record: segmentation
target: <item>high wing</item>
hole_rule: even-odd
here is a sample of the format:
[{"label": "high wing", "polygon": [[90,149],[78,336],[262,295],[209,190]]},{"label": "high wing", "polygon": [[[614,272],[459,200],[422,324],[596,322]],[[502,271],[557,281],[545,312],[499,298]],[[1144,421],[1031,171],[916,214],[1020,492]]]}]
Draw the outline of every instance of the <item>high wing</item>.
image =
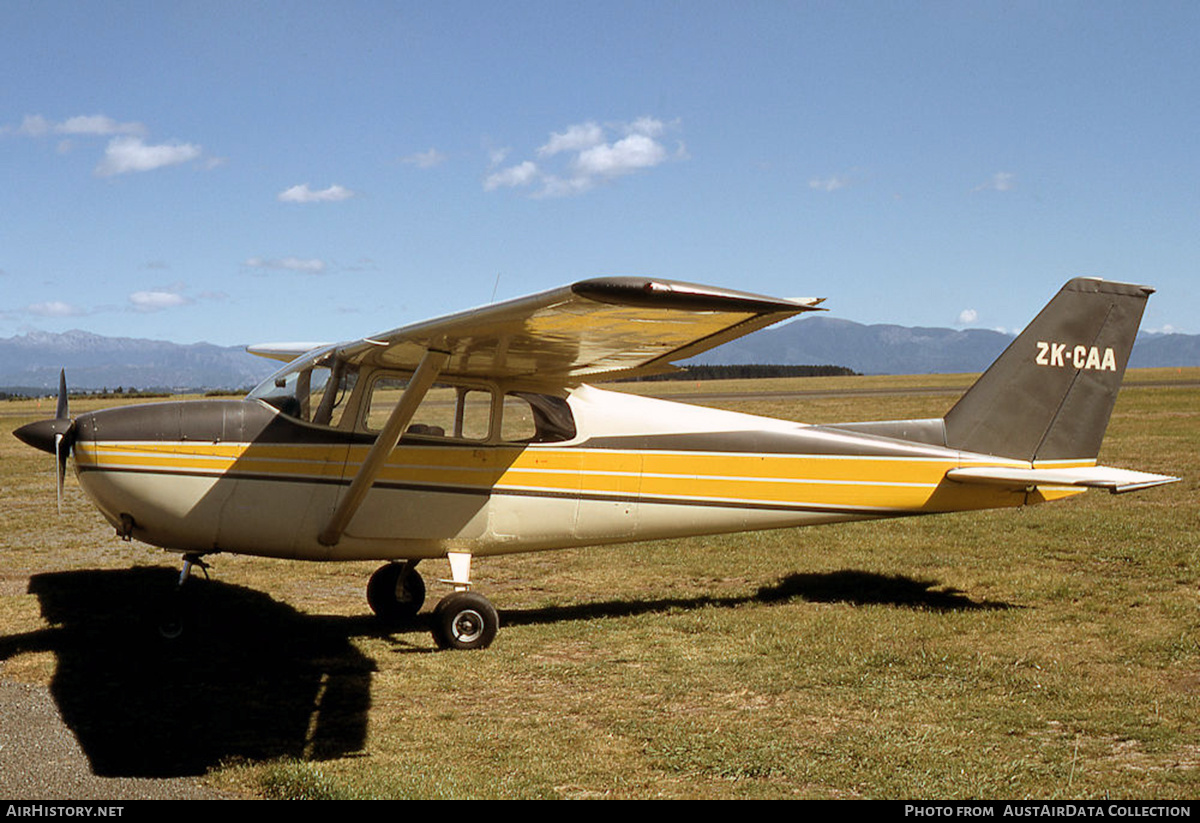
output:
[{"label": "high wing", "polygon": [[[335,347],[338,359],[355,364],[415,370],[427,352],[437,351],[449,354],[441,374],[495,378],[530,377],[547,384],[572,385],[591,379],[647,375],[675,370],[670,362],[690,357],[769,325],[816,308],[820,298],[783,299],[674,281],[634,277],[586,280],[552,290],[403,327]],[[281,360],[299,357],[294,344],[268,344],[249,348],[250,352]]]}]

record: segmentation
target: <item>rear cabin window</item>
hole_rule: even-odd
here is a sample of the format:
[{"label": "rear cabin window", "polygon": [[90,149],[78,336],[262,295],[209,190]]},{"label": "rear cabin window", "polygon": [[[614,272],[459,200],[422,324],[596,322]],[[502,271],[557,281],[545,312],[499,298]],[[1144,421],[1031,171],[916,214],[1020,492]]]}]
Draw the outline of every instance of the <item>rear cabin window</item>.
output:
[{"label": "rear cabin window", "polygon": [[[435,383],[425,395],[403,434],[482,441],[487,439],[490,432],[492,392],[484,388]],[[409,377],[397,378],[386,377],[376,380],[372,387],[366,410],[365,427],[372,432],[381,430],[407,387]]]},{"label": "rear cabin window", "polygon": [[504,399],[501,432],[501,439],[511,442],[525,442],[536,443],[559,442],[572,439],[577,435],[572,411],[565,399],[557,396],[525,392],[509,392]]}]

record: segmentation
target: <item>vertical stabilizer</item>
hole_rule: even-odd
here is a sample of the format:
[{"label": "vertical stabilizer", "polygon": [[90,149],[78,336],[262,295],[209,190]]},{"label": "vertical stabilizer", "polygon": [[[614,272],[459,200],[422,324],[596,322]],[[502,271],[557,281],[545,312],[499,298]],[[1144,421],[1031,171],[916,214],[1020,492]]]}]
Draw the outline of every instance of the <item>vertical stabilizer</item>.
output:
[{"label": "vertical stabilizer", "polygon": [[1025,460],[1094,459],[1098,454],[1151,288],[1090,278],[1077,278],[1069,281],[945,416],[946,442],[952,448]]}]

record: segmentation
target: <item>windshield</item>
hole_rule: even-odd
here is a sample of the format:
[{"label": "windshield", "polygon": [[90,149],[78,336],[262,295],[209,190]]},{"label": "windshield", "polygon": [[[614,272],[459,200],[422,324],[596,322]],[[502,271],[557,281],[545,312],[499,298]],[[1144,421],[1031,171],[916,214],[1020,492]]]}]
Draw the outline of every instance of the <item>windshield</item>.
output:
[{"label": "windshield", "polygon": [[277,408],[283,414],[320,425],[338,425],[334,415],[339,413],[357,378],[357,368],[328,356],[316,362],[306,358],[277,372],[249,393],[246,398],[261,400]]}]

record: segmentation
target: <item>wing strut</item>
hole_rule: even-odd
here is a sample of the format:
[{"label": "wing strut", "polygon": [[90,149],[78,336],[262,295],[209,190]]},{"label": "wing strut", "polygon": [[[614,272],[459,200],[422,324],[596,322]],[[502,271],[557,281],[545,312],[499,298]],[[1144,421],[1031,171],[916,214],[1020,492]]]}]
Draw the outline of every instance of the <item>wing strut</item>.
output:
[{"label": "wing strut", "polygon": [[345,529],[365,498],[424,397],[449,358],[448,352],[429,349],[424,354],[408,385],[375,441],[344,497],[325,528],[318,537],[319,543],[332,547],[338,543]]}]

